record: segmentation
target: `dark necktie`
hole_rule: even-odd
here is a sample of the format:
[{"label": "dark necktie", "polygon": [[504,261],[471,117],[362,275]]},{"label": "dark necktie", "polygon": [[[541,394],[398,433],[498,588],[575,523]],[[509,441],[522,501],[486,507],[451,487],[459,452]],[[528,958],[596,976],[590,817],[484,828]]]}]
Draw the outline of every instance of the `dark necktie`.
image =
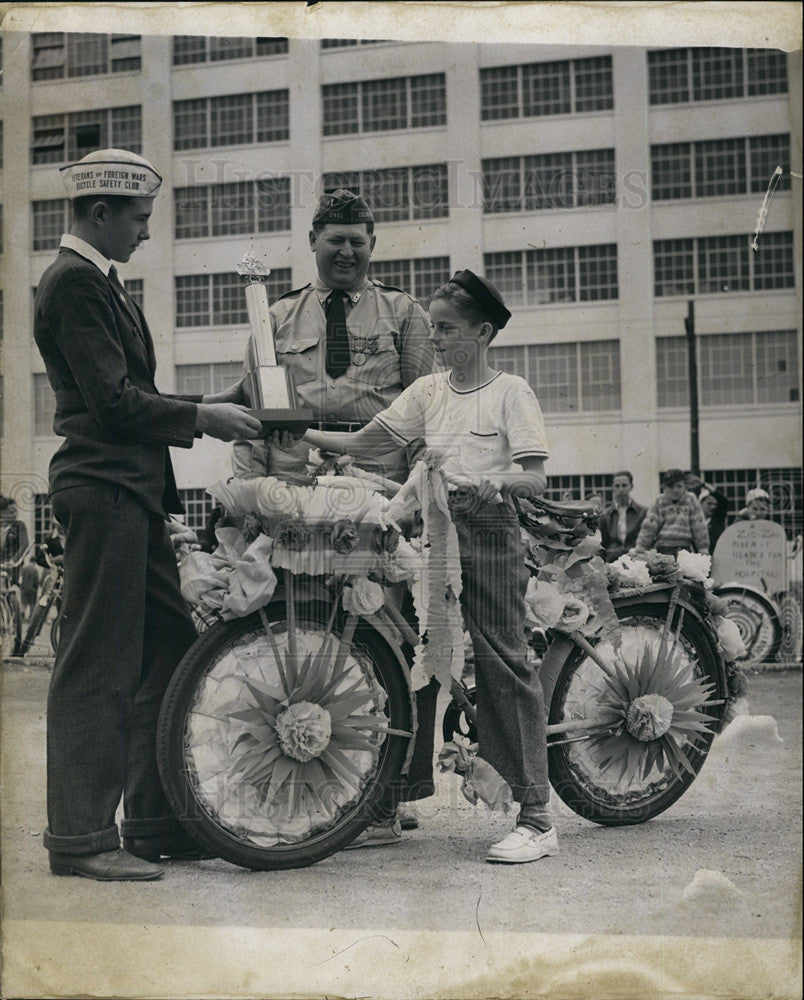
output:
[{"label": "dark necktie", "polygon": [[343,290],[335,289],[330,294],[326,301],[325,307],[326,323],[326,370],[328,375],[333,378],[337,378],[345,373],[350,363],[350,349],[346,324],[345,301],[348,296]]}]

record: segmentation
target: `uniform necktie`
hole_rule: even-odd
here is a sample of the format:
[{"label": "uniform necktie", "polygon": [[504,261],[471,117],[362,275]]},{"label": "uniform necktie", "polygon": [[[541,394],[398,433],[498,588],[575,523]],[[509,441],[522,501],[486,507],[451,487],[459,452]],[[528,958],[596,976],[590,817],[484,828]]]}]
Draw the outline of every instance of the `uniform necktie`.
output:
[{"label": "uniform necktie", "polygon": [[341,377],[348,368],[350,363],[350,349],[346,324],[345,301],[348,296],[344,290],[334,289],[327,298],[325,306],[326,326],[326,370],[328,375],[333,378]]}]

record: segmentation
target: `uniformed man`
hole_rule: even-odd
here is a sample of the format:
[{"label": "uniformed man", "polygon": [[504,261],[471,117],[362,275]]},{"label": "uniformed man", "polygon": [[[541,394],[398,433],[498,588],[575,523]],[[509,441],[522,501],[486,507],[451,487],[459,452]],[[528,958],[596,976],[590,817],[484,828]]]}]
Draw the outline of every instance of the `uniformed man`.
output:
[{"label": "uniformed man", "polygon": [[[433,370],[434,359],[429,320],[422,306],[405,291],[367,278],[375,242],[374,219],[363,197],[341,188],[320,198],[308,238],[318,268],[315,282],[281,296],[270,308],[277,360],[292,373],[300,405],[313,410],[320,430],[352,431],[361,427],[386,407],[412,382]],[[285,444],[245,441],[234,445],[233,472],[240,477],[305,473],[310,446],[300,441],[290,445],[285,434]],[[433,749],[437,685],[435,681],[417,693],[418,731],[406,787],[399,796],[405,802],[433,795]],[[401,825],[408,829],[419,825],[408,808],[400,811],[400,817],[385,815],[349,846],[377,846],[399,842]],[[360,462],[361,467],[402,483],[420,446],[415,443],[408,448],[395,448]]]},{"label": "uniformed man", "polygon": [[[376,239],[372,214],[363,197],[343,189],[321,197],[308,239],[317,264],[317,280],[280,297],[270,308],[277,360],[291,371],[300,405],[313,410],[320,429],[350,431],[363,426],[417,378],[432,371],[434,354],[429,338],[430,323],[421,305],[404,291],[367,278]],[[310,446],[299,443],[287,449],[250,440],[234,445],[234,475],[241,477],[304,471]],[[362,463],[366,469],[403,482],[409,471],[409,450],[397,448]]]},{"label": "uniformed man", "polygon": [[[155,359],[152,337],[142,312],[125,292],[112,261],[125,262],[149,235],[148,219],[162,178],[148,161],[128,151],[107,148],[62,169],[74,211],[71,231],[62,237],[58,258],[43,275],[36,293],[34,335],[56,397],[55,432],[66,439],[50,464],[50,495],[54,515],[66,531],[60,636],[47,702],[47,770],[48,824],[44,837],[53,875],[76,875],[106,881],[160,878],[159,857],[200,857],[200,853],[171,812],[157,773],[155,735],[162,696],[177,664],[197,635],[180,590],[177,566],[166,525],[166,513],[182,511],[167,446],[189,447],[203,433],[229,441],[258,434],[261,427],[245,408],[241,383],[219,394],[200,397],[161,396],[154,383]],[[122,796],[124,850],[114,816]]]}]

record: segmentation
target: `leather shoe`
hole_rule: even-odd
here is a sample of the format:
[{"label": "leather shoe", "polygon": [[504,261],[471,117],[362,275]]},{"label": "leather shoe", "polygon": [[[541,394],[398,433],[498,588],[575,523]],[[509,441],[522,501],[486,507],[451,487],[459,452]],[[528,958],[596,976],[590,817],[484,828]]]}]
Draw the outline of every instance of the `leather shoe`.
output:
[{"label": "leather shoe", "polygon": [[73,856],[50,851],[50,870],[52,874],[60,876],[74,875],[101,881],[143,881],[159,879],[164,873],[162,868],[134,856],[120,848],[114,850],[83,856]]},{"label": "leather shoe", "polygon": [[160,858],[171,860],[188,861],[212,859],[217,856],[200,845],[186,831],[176,834],[150,838],[124,838],[123,842],[125,850],[135,857],[154,863],[159,862]]}]

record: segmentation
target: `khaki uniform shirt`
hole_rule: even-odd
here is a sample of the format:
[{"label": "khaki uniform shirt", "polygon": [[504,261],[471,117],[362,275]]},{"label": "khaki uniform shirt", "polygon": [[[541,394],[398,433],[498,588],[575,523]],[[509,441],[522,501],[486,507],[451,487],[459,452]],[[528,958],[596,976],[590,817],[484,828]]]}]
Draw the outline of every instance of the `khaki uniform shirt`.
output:
[{"label": "khaki uniform shirt", "polygon": [[[430,323],[421,305],[404,291],[369,280],[361,289],[347,292],[346,315],[352,363],[344,374],[333,380],[325,371],[326,330],[325,303],[331,289],[318,282],[288,293],[272,304],[270,311],[278,363],[291,370],[299,405],[312,410],[318,424],[347,423],[363,426],[395,400],[401,391],[421,376],[432,372],[434,355],[429,339]],[[234,475],[242,478],[287,472],[304,472],[310,445],[301,442],[289,451],[267,446],[263,441],[240,441],[234,445],[233,465]],[[400,481],[407,477],[409,448],[398,448],[359,463],[364,467]]]}]

